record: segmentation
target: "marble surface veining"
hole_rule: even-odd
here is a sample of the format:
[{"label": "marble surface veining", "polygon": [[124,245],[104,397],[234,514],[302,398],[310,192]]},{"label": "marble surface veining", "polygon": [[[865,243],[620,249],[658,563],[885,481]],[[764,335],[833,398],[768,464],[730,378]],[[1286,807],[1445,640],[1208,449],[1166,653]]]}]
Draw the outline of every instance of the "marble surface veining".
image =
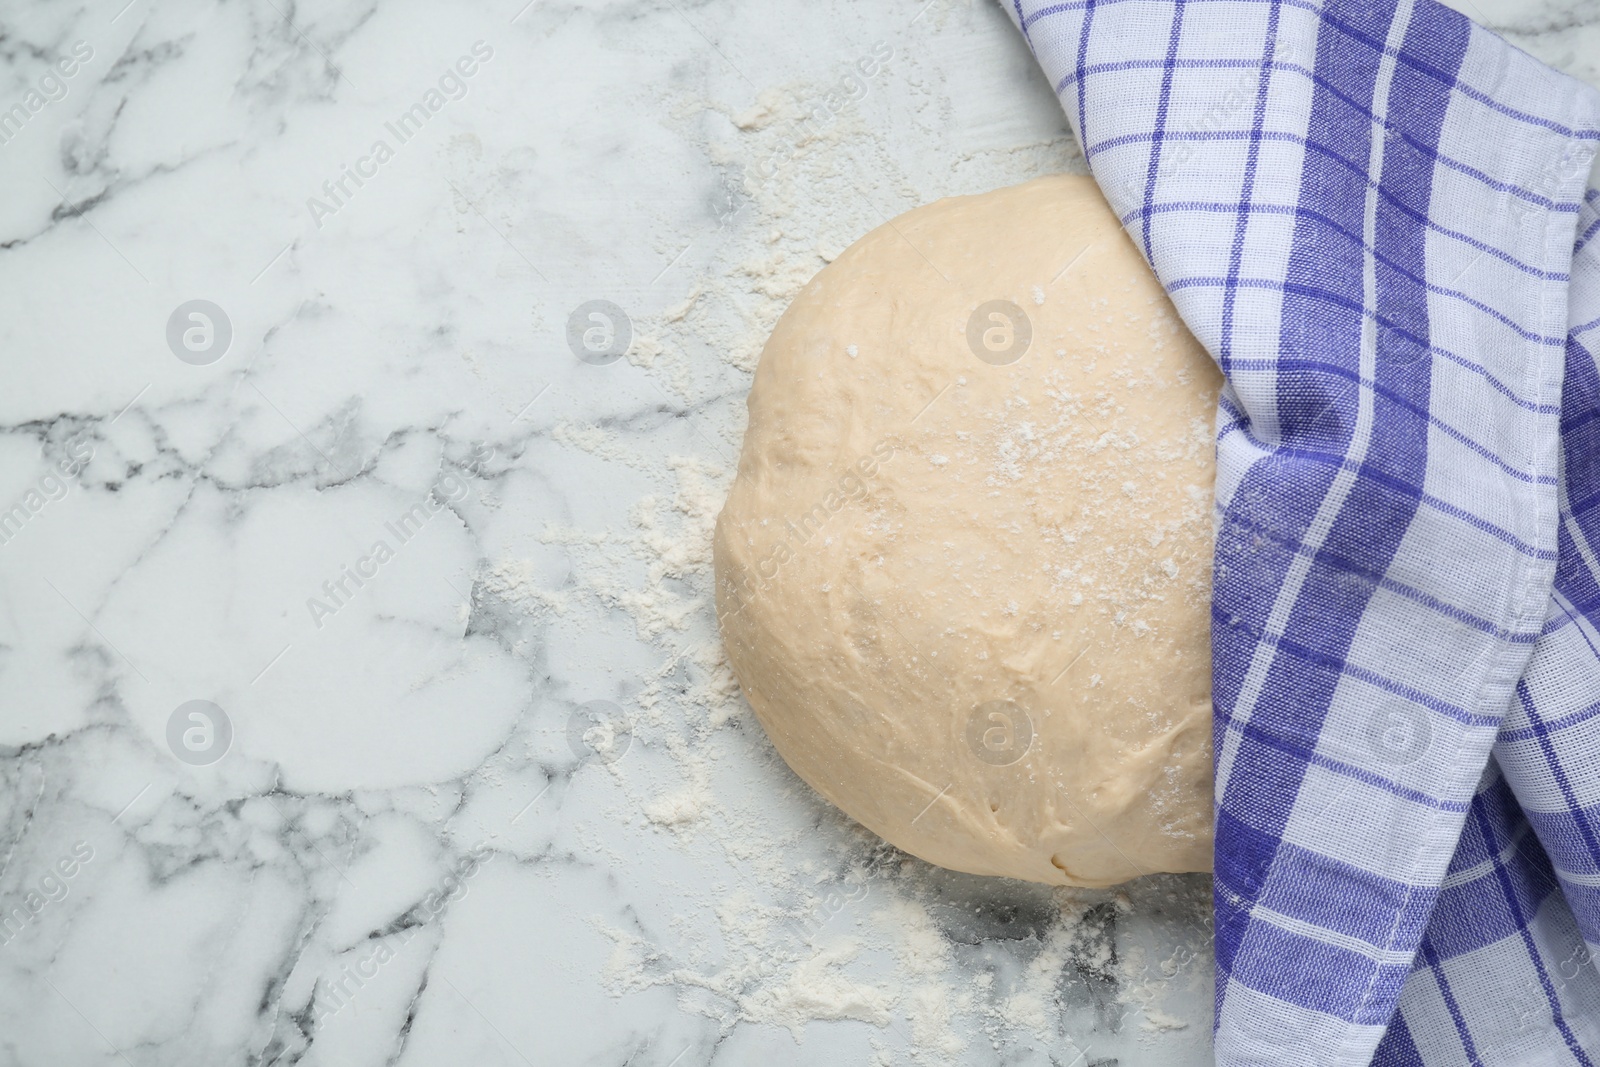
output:
[{"label": "marble surface veining", "polygon": [[[369,0],[35,3],[0,11],[0,597],[0,1067],[522,1064],[1203,1064],[1209,1055],[1208,879],[1145,878],[1118,891],[1074,892],[942,872],[890,849],[815,798],[776,758],[733,684],[715,639],[707,539],[739,445],[751,369],[767,332],[799,285],[859,235],[913,205],[1084,166],[1053,96],[999,8],[966,0],[374,3]],[[1600,4],[1593,0],[1462,0],[1464,11],[1578,77],[1600,78]]]}]

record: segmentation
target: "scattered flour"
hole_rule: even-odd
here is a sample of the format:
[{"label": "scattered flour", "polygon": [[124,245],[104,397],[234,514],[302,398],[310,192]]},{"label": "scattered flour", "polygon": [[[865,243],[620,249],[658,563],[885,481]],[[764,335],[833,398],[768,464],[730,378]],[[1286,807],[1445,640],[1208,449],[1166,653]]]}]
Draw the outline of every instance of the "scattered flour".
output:
[{"label": "scattered flour", "polygon": [[858,947],[853,941],[841,941],[799,965],[781,982],[758,990],[746,1000],[744,1007],[748,1020],[787,1028],[799,1041],[805,1024],[813,1021],[855,1019],[882,1027],[889,1024],[895,999],[887,987],[866,985],[851,980],[841,973],[841,966],[857,957]]},{"label": "scattered flour", "polygon": [[[714,236],[683,235],[717,250],[677,302],[654,314],[636,314],[629,360],[665,393],[681,398],[701,457],[643,452],[609,427],[563,420],[549,434],[559,445],[644,474],[654,484],[617,527],[590,529],[550,521],[536,537],[568,558],[571,578],[554,590],[530,560],[492,559],[479,568],[477,588],[535,617],[568,626],[605,625],[620,611],[639,640],[661,655],[660,666],[633,680],[629,711],[634,746],[666,757],[667,780],[642,797],[620,761],[610,769],[632,809],[617,816],[698,857],[713,847],[737,875],[732,884],[661,885],[681,914],[671,931],[629,929],[592,919],[614,946],[602,979],[615,997],[669,987],[683,1010],[715,1020],[723,1034],[742,1023],[781,1027],[801,1042],[810,1023],[848,1022],[877,1028],[870,1041],[876,1063],[943,1065],[1027,1042],[1075,1055],[1081,1037],[1063,1023],[1067,983],[1078,970],[1113,973],[1147,1028],[1164,1032],[1183,1023],[1160,1006],[1168,985],[1189,987],[1210,958],[1195,956],[1171,972],[1113,967],[1109,942],[1084,936],[1085,914],[1111,897],[1103,891],[1057,890],[1048,926],[1021,940],[958,944],[935,921],[935,872],[846,820],[788,774],[748,712],[717,637],[711,584],[711,534],[728,487],[744,392],[769,332],[796,293],[822,266],[884,218],[950,190],[979,192],[1054,170],[1082,169],[1068,136],[1013,150],[969,152],[954,159],[945,189],[919,188],[860,106],[795,142],[792,122],[820,86],[802,83],[763,91],[751,106],[722,118],[727,134],[712,144],[712,161],[740,190]],[[1104,398],[1062,396],[1056,411],[1003,422],[961,447],[993,449],[998,480],[1018,479],[1026,465],[1069,460],[1075,447],[1058,428],[1083,416],[1113,414]],[[719,759],[762,763],[763,779],[813,814],[807,830],[786,830],[751,797],[720,792]],[[899,87],[920,123],[937,123],[946,105],[914,77]],[[785,161],[766,181],[743,183],[746,168],[781,148]],[[687,129],[716,111],[686,94],[673,110]],[[633,860],[596,840],[587,844],[620,866]],[[1107,433],[1087,447],[1127,447],[1129,442]],[[944,4],[923,21],[931,25],[951,16]],[[826,861],[818,859],[817,838],[833,846]],[[616,741],[595,727],[596,748]]]}]

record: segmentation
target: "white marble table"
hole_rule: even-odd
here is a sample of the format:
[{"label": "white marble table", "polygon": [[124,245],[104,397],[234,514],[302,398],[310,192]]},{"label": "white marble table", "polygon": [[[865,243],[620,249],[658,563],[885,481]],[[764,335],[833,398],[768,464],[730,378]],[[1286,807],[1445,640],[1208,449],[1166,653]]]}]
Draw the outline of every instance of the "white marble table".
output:
[{"label": "white marble table", "polygon": [[[1146,879],[1119,892],[1070,892],[944,873],[889,849],[817,800],[776,758],[731,682],[710,608],[709,533],[737,452],[750,371],[766,333],[799,285],[862,232],[915,204],[1083,166],[1057,105],[1001,10],[984,2],[546,4],[195,3],[110,0],[83,8],[35,2],[0,12],[0,109],[0,243],[0,1067],[303,1065],[1202,1064],[1209,1054],[1208,879]],[[1564,70],[1600,78],[1600,2],[1476,0],[1463,9]]]}]

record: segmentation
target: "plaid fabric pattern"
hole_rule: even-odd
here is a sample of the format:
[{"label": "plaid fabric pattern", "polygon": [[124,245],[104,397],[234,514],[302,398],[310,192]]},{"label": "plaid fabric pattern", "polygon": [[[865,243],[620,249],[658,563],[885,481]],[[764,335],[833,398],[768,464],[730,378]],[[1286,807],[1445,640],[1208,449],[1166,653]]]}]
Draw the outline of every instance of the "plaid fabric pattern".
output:
[{"label": "plaid fabric pattern", "polygon": [[1600,136],[1600,94],[1543,66],[1434,0],[1005,0],[1069,116],[1098,183],[1228,382],[1219,406],[1214,579],[1216,1063],[1232,1065],[1590,1064],[1600,1059],[1600,886],[1600,369],[1600,191],[1586,186]]}]

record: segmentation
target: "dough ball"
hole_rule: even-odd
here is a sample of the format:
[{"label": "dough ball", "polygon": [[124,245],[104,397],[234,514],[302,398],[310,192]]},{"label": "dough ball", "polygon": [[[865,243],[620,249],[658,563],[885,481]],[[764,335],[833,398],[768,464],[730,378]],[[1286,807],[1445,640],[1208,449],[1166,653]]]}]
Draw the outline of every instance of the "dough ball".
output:
[{"label": "dough ball", "polygon": [[899,848],[949,869],[1059,884],[1106,886],[1146,873],[1210,870],[1212,837],[1209,618],[1214,452],[1212,429],[1220,372],[1189,332],[1090,178],[1059,175],[981,195],[950,198],[909,212],[864,236],[805,286],[774,329],[754,378],[739,473],[715,530],[716,605],[731,664],[761,724],[794,772],[837,806]]}]

